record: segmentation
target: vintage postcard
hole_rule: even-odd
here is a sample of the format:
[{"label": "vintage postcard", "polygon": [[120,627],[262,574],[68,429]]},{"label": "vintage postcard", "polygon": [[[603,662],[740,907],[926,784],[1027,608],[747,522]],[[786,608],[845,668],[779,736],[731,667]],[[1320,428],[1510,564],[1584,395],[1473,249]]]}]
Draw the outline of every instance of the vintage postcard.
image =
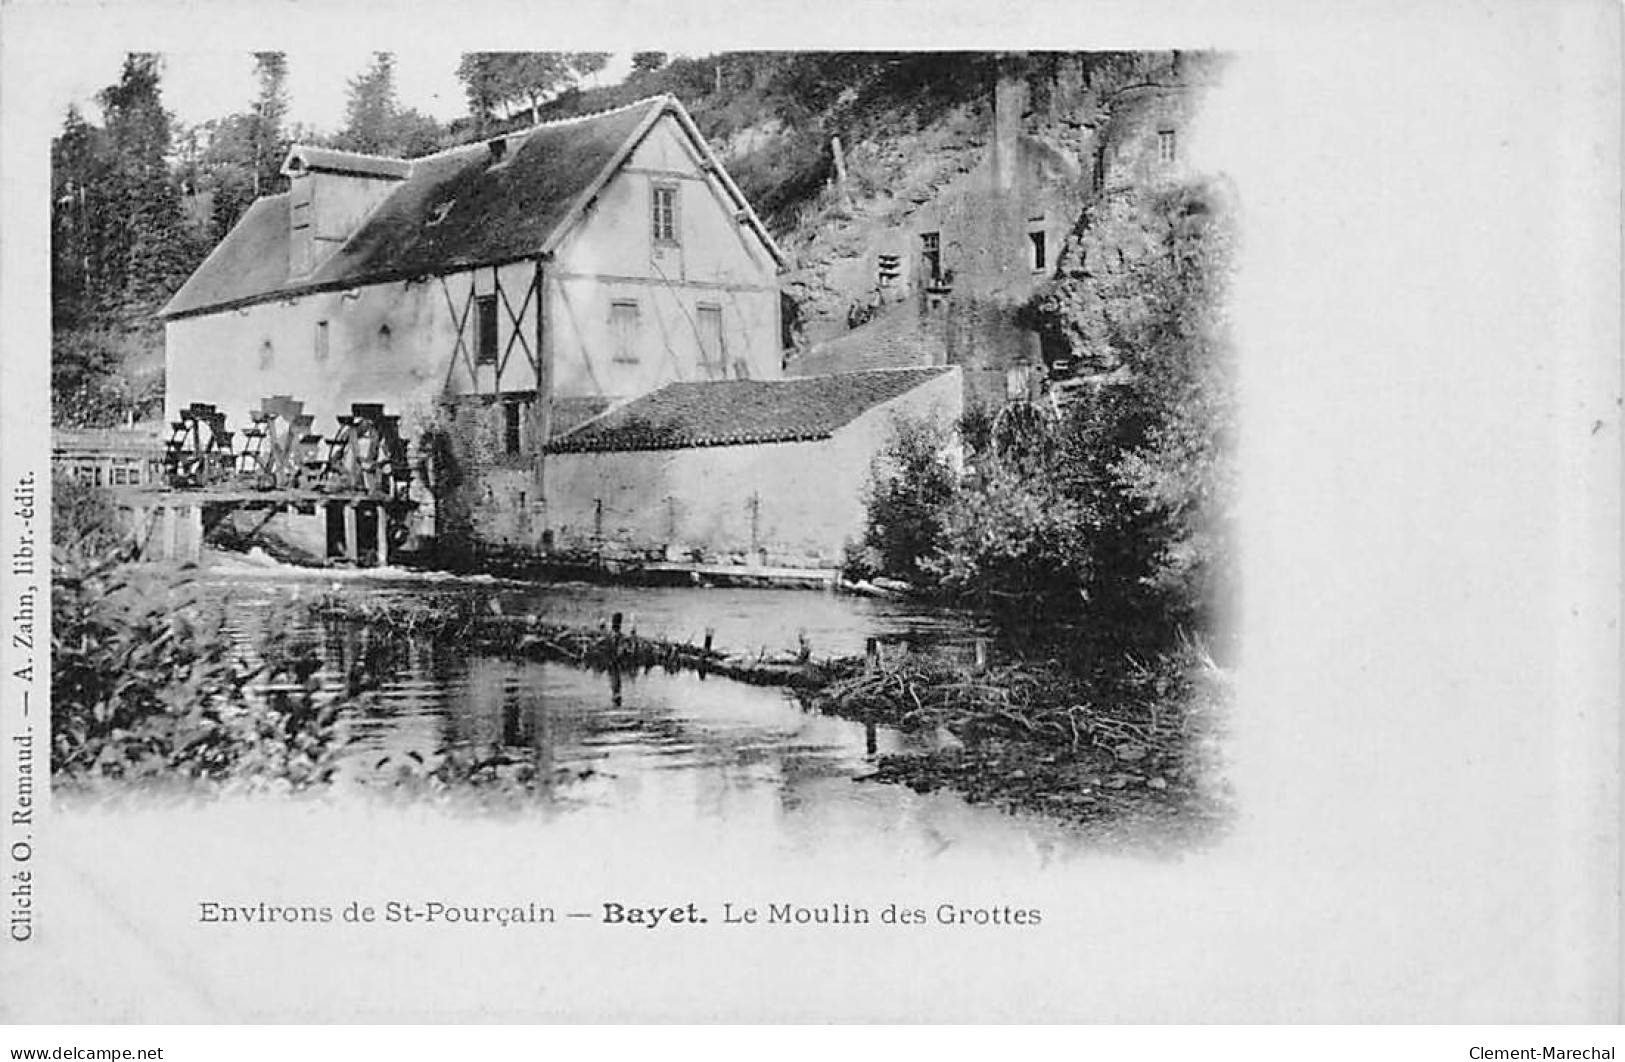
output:
[{"label": "vintage postcard", "polygon": [[[689,29],[604,14],[484,12],[455,28],[420,6],[234,11],[14,5],[4,11],[3,691],[0,712],[6,920],[0,1012],[9,1023],[1019,1022],[1609,1023],[1618,1019],[1619,16],[1602,4],[1505,2],[1349,11],[1030,6],[1001,22],[966,5],[841,6],[853,25],[775,5],[737,25],[699,11]],[[1574,1032],[1543,1057],[1613,1057],[1613,1040]]]}]

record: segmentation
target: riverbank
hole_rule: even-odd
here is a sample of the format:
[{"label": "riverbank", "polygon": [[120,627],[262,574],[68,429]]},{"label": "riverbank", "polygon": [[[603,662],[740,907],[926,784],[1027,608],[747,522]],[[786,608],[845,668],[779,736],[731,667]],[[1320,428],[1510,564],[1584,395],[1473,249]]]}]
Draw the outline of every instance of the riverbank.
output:
[{"label": "riverbank", "polygon": [[1216,765],[1212,749],[1226,701],[1224,674],[1193,652],[1142,669],[1108,692],[1047,662],[1023,660],[988,661],[982,653],[876,644],[868,656],[814,657],[808,644],[780,653],[732,654],[706,640],[699,644],[642,636],[618,613],[590,626],[482,611],[470,605],[372,602],[331,594],[310,607],[323,619],[362,626],[376,633],[455,642],[485,654],[557,662],[604,671],[687,670],[754,685],[790,688],[807,711],[934,736],[933,751],[882,756],[867,781],[902,784],[922,793],[946,788],[974,801],[1090,827],[1152,820],[1181,824],[1180,833],[1208,830],[1224,819],[1223,802],[1212,783]]}]

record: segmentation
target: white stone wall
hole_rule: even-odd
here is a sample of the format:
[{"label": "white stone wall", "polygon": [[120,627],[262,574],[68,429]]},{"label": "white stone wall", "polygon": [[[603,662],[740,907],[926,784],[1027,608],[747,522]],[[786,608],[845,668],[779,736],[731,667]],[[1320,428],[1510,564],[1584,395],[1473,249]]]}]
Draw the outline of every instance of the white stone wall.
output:
[{"label": "white stone wall", "polygon": [[962,412],[962,386],[958,372],[950,372],[892,401],[881,404],[823,441],[691,448],[678,450],[548,455],[545,475],[547,509],[555,550],[586,551],[602,546],[606,553],[799,566],[836,566],[846,543],[861,535],[865,517],[863,495],[873,458],[891,437],[895,415],[934,416],[951,425]]}]

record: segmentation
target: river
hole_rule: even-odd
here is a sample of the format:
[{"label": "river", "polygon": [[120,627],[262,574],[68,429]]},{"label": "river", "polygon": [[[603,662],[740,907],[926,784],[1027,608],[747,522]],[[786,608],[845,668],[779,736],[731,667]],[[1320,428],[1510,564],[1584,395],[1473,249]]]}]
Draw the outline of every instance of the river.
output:
[{"label": "river", "polygon": [[[358,600],[470,601],[481,609],[580,624],[606,623],[619,611],[626,626],[648,636],[698,642],[710,631],[716,648],[730,652],[784,652],[805,638],[819,656],[863,653],[867,639],[935,645],[969,643],[985,632],[971,615],[904,602],[799,590],[647,588],[579,583],[531,584],[488,579],[297,576],[282,572],[211,575],[207,585],[229,602],[232,627],[244,651],[253,651],[271,622],[292,630],[320,647],[323,694],[342,699],[340,781],[376,788],[448,751],[505,766],[534,765],[533,804],[551,815],[591,810],[615,814],[683,814],[788,835],[802,830],[875,826],[945,837],[1028,845],[1076,840],[1067,826],[1042,817],[971,805],[946,790],[923,795],[898,785],[863,782],[882,755],[931,750],[942,737],[855,722],[805,711],[787,690],[662,669],[614,675],[570,666],[472,653],[428,638],[388,639],[356,626],[316,621],[299,605],[331,590]],[[358,696],[353,676],[368,676]]]}]

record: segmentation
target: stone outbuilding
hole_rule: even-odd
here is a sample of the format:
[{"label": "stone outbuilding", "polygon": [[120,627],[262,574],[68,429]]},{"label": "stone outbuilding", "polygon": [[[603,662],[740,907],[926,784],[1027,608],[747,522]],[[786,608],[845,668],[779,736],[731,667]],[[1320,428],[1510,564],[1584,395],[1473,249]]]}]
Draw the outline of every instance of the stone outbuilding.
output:
[{"label": "stone outbuilding", "polygon": [[811,568],[838,566],[845,545],[861,536],[866,515],[862,490],[874,459],[892,437],[899,416],[953,425],[964,411],[959,369],[943,367],[869,371],[774,381],[734,381],[710,384],[674,383],[594,419],[549,443],[548,507],[556,546],[566,551],[683,561]]}]

